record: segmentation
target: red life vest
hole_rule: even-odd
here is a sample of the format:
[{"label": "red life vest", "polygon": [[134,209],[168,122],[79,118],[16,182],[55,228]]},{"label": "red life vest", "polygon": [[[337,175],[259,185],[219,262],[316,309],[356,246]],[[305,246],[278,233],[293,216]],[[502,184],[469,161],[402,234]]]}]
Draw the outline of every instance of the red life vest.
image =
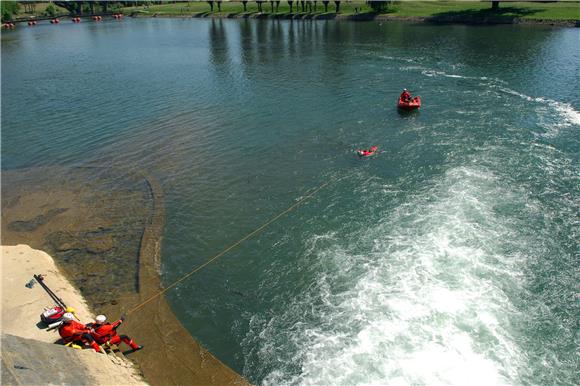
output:
[{"label": "red life vest", "polygon": [[101,324],[103,325],[98,325],[94,324],[91,331],[91,335],[99,344],[103,344],[110,340],[112,337],[117,335],[116,328],[121,324],[121,320],[120,320],[112,324],[110,323]]},{"label": "red life vest", "polygon": [[66,343],[73,341],[79,340],[83,340],[82,337],[83,334],[89,332],[89,329],[83,324],[73,320],[72,321],[63,323],[59,328],[59,333],[65,342]]}]

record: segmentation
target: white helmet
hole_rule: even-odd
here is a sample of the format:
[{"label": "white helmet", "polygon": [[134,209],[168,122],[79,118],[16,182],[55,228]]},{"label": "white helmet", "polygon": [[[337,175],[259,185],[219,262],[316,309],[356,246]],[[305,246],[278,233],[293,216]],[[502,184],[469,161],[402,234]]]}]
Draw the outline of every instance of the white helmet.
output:
[{"label": "white helmet", "polygon": [[100,323],[98,324],[102,324],[105,323],[107,318],[105,317],[107,316],[100,314],[102,315],[97,315],[95,318],[95,322]]},{"label": "white helmet", "polygon": [[72,313],[66,312],[62,317],[62,321],[64,322],[68,322],[73,320],[74,319],[74,315]]},{"label": "white helmet", "polygon": [[405,89],[404,87],[403,91],[407,91],[406,87]]}]

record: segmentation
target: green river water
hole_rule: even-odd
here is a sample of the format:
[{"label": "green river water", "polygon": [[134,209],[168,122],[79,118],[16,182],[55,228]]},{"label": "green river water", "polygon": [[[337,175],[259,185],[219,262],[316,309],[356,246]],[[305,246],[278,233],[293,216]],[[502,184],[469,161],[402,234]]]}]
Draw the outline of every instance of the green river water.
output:
[{"label": "green river water", "polygon": [[[2,170],[93,165],[147,171],[159,179],[166,195],[166,225],[162,253],[162,279],[167,285],[267,221],[322,184],[331,182],[311,199],[166,294],[176,314],[192,335],[224,362],[256,384],[353,385],[479,384],[571,385],[577,382],[577,337],[578,169],[580,137],[580,30],[532,26],[438,26],[404,23],[254,20],[128,19],[118,22],[26,26],[2,33]],[[419,113],[400,114],[394,104],[404,86],[424,99]],[[381,152],[371,159],[358,159],[354,151],[377,144]]]}]

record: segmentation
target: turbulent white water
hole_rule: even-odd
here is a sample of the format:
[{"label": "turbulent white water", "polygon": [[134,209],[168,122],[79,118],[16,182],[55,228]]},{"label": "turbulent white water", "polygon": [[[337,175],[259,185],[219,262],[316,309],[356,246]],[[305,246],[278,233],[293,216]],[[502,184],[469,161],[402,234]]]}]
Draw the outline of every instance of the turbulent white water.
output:
[{"label": "turbulent white water", "polygon": [[[542,299],[534,299],[529,290],[528,266],[547,258],[549,231],[534,231],[529,221],[544,221],[549,208],[526,191],[525,185],[514,184],[500,157],[505,149],[490,147],[475,154],[464,165],[451,168],[427,186],[410,196],[395,209],[382,212],[378,223],[365,225],[353,232],[359,224],[345,224],[341,231],[311,236],[302,263],[316,273],[315,279],[302,296],[295,298],[283,314],[272,317],[254,316],[246,342],[257,347],[252,354],[275,369],[265,376],[263,385],[468,385],[533,384],[535,361],[521,344],[527,340],[523,326],[538,324],[530,310],[541,310],[545,317],[555,318]],[[553,148],[535,146],[530,151],[530,156],[536,157],[549,175],[559,174],[569,166],[565,160],[555,161]],[[367,196],[367,204],[373,208],[382,201],[381,194],[398,192],[391,187],[367,185],[362,178],[356,194]],[[547,350],[536,354],[543,359],[547,379],[557,379],[562,364]],[[566,196],[556,206],[575,205]],[[294,348],[289,356],[284,347]]]},{"label": "turbulent white water", "polygon": [[[393,213],[384,213],[384,222],[359,231],[360,243],[373,245],[370,255],[353,255],[336,247],[317,250],[318,260],[336,262],[332,267],[342,272],[325,271],[320,274],[317,285],[302,299],[297,299],[283,319],[297,319],[295,313],[309,310],[313,302],[321,301],[323,314],[317,323],[298,322],[286,337],[300,350],[295,358],[301,365],[301,373],[290,380],[279,378],[280,374],[273,372],[265,380],[265,384],[401,384],[493,384],[514,383],[523,369],[522,354],[514,343],[511,320],[519,315],[504,292],[504,286],[519,288],[521,279],[517,269],[524,257],[502,253],[503,240],[518,237],[512,225],[495,218],[493,210],[497,197],[513,197],[513,192],[500,187],[496,178],[491,172],[475,167],[461,167],[449,171],[440,182]],[[346,280],[347,272],[360,271],[340,292],[330,292],[334,275]],[[263,334],[273,333],[266,328]]]},{"label": "turbulent white water", "polygon": [[[249,373],[257,362],[271,369],[263,378],[264,385],[471,385],[534,384],[556,379],[567,385],[573,377],[570,364],[573,359],[555,355],[570,337],[570,329],[560,324],[561,301],[555,306],[555,299],[569,288],[570,275],[565,273],[571,262],[561,240],[553,242],[554,234],[562,234],[559,223],[563,219],[571,219],[577,204],[568,187],[575,178],[573,162],[550,145],[523,139],[519,125],[506,121],[503,128],[516,134],[513,139],[494,139],[404,199],[394,208],[381,208],[382,194],[400,196],[401,190],[377,180],[371,184],[361,173],[354,194],[365,198],[369,211],[381,210],[380,221],[373,223],[346,220],[340,231],[312,235],[306,240],[307,248],[299,265],[309,265],[314,278],[306,290],[292,301],[283,313],[269,317],[262,314],[252,316],[244,345],[253,348],[247,355]],[[580,125],[580,114],[570,104],[543,97],[531,97],[510,88],[507,82],[494,78],[459,75],[407,65],[404,70],[417,71],[428,77],[441,77],[477,83],[477,88],[489,97],[504,100],[508,111],[517,118],[520,109],[530,115],[522,115],[521,121],[531,120],[530,138],[557,138],[565,128],[572,130]],[[545,290],[543,294],[533,293],[536,282],[555,281],[554,270],[560,269],[561,287]],[[478,125],[493,117],[469,108],[457,112],[475,119]],[[558,330],[562,335],[543,347],[536,342],[545,340],[540,335]],[[457,136],[444,141],[452,148],[468,144],[468,139]]]}]

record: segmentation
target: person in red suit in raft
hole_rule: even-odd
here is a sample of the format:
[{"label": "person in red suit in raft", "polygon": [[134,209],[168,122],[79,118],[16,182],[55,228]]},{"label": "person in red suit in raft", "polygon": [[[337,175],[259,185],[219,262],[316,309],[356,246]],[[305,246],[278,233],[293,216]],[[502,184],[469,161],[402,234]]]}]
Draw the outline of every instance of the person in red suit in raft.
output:
[{"label": "person in red suit in raft", "polygon": [[407,89],[405,88],[400,96],[401,100],[403,100],[405,102],[409,102],[411,99],[411,95]]},{"label": "person in red suit in raft", "polygon": [[97,352],[101,352],[101,348],[90,334],[90,329],[85,325],[74,320],[74,315],[71,313],[65,313],[62,318],[62,323],[58,329],[59,333],[65,344],[74,343],[88,344]]},{"label": "person in red suit in raft", "polygon": [[122,342],[129,346],[134,351],[142,349],[143,345],[137,345],[131,338],[126,335],[118,335],[116,330],[124,322],[124,317],[122,317],[117,321],[113,323],[106,323],[106,315],[97,315],[95,318],[95,322],[90,325],[91,329],[91,335],[98,344],[105,344],[110,347],[112,345],[118,345]]}]

